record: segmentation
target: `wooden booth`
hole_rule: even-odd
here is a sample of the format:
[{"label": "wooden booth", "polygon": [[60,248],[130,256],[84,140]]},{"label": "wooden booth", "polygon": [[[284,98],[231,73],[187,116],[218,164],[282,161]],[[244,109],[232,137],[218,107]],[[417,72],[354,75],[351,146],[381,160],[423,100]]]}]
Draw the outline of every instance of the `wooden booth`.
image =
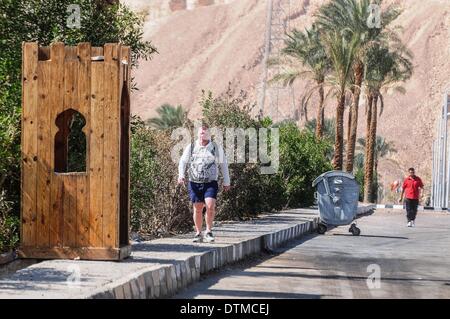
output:
[{"label": "wooden booth", "polygon": [[129,228],[130,217],[129,196],[130,64],[130,48],[116,44],[106,44],[102,47],[93,47],[88,43],[81,43],[76,46],[66,46],[62,43],[54,43],[49,47],[41,47],[36,43],[23,43],[22,175],[21,240],[19,255],[23,258],[58,258],[105,260],[120,260],[130,255]]}]

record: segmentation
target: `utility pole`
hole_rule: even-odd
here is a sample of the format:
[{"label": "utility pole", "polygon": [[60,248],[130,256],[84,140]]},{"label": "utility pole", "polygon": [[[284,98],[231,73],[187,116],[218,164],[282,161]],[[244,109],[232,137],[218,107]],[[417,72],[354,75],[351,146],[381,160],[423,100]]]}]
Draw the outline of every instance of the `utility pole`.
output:
[{"label": "utility pole", "polygon": [[[258,103],[259,105],[259,117],[270,116],[275,123],[286,118],[293,118],[295,111],[295,96],[292,86],[284,87],[277,83],[270,83],[271,79],[282,71],[282,67],[278,64],[275,66],[268,66],[270,60],[280,60],[282,54],[282,50],[286,37],[286,33],[290,31],[290,15],[291,7],[290,0],[267,0],[266,30],[265,39],[265,46],[263,62],[263,73],[261,83],[261,89]],[[280,111],[280,98],[290,106],[288,109],[289,114],[286,116]]]},{"label": "utility pole", "polygon": [[266,93],[267,81],[268,69],[267,65],[270,53],[271,45],[270,41],[271,37],[271,26],[272,16],[273,4],[273,0],[267,0],[267,12],[266,23],[265,44],[265,48],[263,62],[263,73],[261,86],[261,90],[259,100],[259,116],[261,119],[264,115],[264,108]]}]

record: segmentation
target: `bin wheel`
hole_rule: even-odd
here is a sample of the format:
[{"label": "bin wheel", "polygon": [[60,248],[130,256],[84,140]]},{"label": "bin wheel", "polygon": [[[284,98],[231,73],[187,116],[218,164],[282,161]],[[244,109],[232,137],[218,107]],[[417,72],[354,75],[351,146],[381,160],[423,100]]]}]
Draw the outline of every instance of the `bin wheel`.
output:
[{"label": "bin wheel", "polygon": [[359,236],[361,232],[359,228],[355,226],[352,225],[351,229],[350,227],[350,232],[351,232],[353,236]]},{"label": "bin wheel", "polygon": [[326,233],[325,232],[327,231],[327,226],[323,224],[318,224],[318,227],[317,232],[322,235]]}]

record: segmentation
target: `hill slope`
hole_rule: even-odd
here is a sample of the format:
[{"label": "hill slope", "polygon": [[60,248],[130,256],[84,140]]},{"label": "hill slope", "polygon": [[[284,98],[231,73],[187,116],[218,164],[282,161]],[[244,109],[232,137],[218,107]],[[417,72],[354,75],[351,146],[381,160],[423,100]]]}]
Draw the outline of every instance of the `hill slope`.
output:
[{"label": "hill slope", "polygon": [[[132,96],[133,112],[145,118],[154,116],[156,108],[163,103],[181,104],[190,111],[191,118],[199,116],[198,100],[202,89],[211,90],[218,94],[225,91],[230,81],[234,88],[246,90],[256,100],[261,79],[266,15],[266,2],[259,0],[245,0],[223,1],[219,4],[209,6],[191,7],[186,10],[172,11],[167,9],[167,1],[153,1],[151,9],[145,1],[127,0],[135,9],[149,14],[144,36],[152,41],[160,53],[150,61],[142,61],[134,74],[140,90]],[[381,182],[388,183],[403,176],[403,171],[411,166],[415,166],[418,173],[429,183],[431,174],[431,144],[435,134],[435,124],[440,111],[445,86],[450,83],[449,53],[450,49],[450,1],[446,0],[391,0],[386,2],[399,4],[405,10],[396,22],[404,29],[402,38],[415,55],[414,61],[415,69],[413,78],[405,84],[406,95],[391,93],[386,96],[385,109],[379,123],[379,134],[393,142],[398,152],[380,162]],[[290,8],[291,26],[302,29],[312,23],[314,11],[326,0],[299,0]],[[297,103],[306,90],[307,80],[295,83]],[[361,104],[359,135],[364,136],[364,99]],[[334,99],[327,102],[327,116],[334,116]],[[284,102],[284,114],[290,113],[289,103]],[[313,106],[308,112],[310,116],[316,113]]]}]

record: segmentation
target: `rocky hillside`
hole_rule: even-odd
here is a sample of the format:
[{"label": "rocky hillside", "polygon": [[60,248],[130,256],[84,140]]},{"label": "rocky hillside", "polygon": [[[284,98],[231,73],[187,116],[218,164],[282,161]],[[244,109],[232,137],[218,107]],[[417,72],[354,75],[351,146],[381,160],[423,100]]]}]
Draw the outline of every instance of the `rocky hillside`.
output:
[{"label": "rocky hillside", "polygon": [[[153,116],[156,108],[163,103],[181,104],[190,111],[190,117],[197,117],[199,113],[198,101],[202,88],[221,94],[231,82],[233,87],[246,90],[255,101],[261,81],[266,15],[266,0],[156,0],[152,1],[138,0],[126,0],[135,10],[146,14],[145,37],[153,41],[159,52],[151,61],[142,61],[134,74],[140,90],[133,95],[133,112],[145,118]],[[404,85],[407,93],[403,95],[391,92],[386,95],[384,113],[380,119],[379,134],[393,142],[398,152],[381,161],[380,165],[381,181],[386,184],[403,176],[404,169],[415,165],[418,174],[430,183],[431,169],[431,143],[435,135],[436,119],[439,115],[444,89],[450,82],[449,56],[450,52],[450,0],[385,0],[386,3],[396,3],[405,9],[396,23],[403,28],[402,38],[414,54],[415,73],[412,79]],[[312,23],[314,11],[327,0],[291,0],[289,26],[302,29]],[[297,106],[308,85],[306,80],[295,83],[294,91]],[[360,135],[364,135],[364,99],[361,106]],[[327,102],[327,116],[334,116],[334,99]],[[285,100],[282,114],[288,115],[292,113],[289,103]],[[311,118],[315,113],[313,105],[308,112]]]}]

